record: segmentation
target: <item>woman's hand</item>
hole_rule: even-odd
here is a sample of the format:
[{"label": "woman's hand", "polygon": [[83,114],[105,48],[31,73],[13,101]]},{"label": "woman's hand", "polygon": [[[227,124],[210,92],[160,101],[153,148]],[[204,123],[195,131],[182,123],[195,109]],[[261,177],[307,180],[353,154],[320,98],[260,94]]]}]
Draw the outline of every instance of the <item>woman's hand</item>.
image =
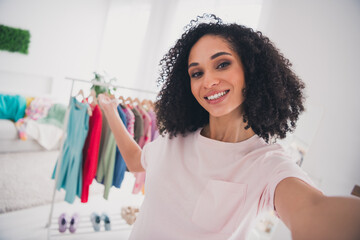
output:
[{"label": "woman's hand", "polygon": [[117,99],[112,99],[108,96],[104,94],[99,94],[98,97],[98,101],[101,108],[106,113],[108,113],[115,110],[116,111],[117,111],[117,107],[118,103],[117,104]]}]

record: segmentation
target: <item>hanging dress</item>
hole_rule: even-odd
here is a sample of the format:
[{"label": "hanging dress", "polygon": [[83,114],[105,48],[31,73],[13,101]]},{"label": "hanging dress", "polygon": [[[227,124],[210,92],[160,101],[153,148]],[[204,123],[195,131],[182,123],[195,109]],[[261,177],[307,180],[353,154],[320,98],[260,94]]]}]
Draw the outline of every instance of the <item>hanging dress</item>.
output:
[{"label": "hanging dress", "polygon": [[127,129],[132,138],[134,138],[134,130],[135,120],[135,116],[134,114],[129,107],[123,106],[121,106],[123,111],[125,114],[126,115]]},{"label": "hanging dress", "polygon": [[142,116],[136,108],[131,108],[131,110],[133,113],[135,117],[134,132],[134,139],[138,144],[140,138],[144,133],[143,124],[143,120]]},{"label": "hanging dress", "polygon": [[151,130],[151,141],[153,141],[159,136],[159,132],[157,128],[156,121],[156,115],[153,110],[149,110],[148,113],[151,118],[152,127]]},{"label": "hanging dress", "polygon": [[[126,116],[127,125],[127,129],[130,135],[134,140],[135,138],[135,132],[134,134],[135,128],[135,116],[133,112],[129,106],[121,105],[122,109]],[[126,166],[126,171],[130,172],[129,171],[128,168]]]},{"label": "hanging dress", "polygon": [[[113,186],[120,188],[121,186],[122,181],[123,181],[126,169],[126,165],[124,160],[117,146],[116,147],[116,154],[114,170],[113,181]],[[127,128],[127,122],[125,112],[124,114],[123,110],[119,104],[117,108],[120,117],[122,121],[126,128]]]},{"label": "hanging dress", "polygon": [[92,110],[92,115],[89,121],[89,129],[88,133],[83,150],[83,176],[81,200],[84,203],[88,201],[89,190],[89,186],[91,185],[94,178],[96,174],[98,161],[100,140],[101,139],[102,123],[103,119],[102,118],[102,113],[98,105],[95,105]]},{"label": "hanging dress", "polygon": [[99,154],[98,167],[96,174],[96,181],[104,185],[104,193],[103,195],[104,199],[108,199],[109,194],[113,181],[114,168],[116,153],[116,144],[114,136],[107,121],[108,120],[104,120],[102,126],[103,127],[102,131],[100,147],[101,151]]},{"label": "hanging dress", "polygon": [[[144,134],[140,137],[139,142],[139,146],[142,148],[148,143],[151,141],[151,118],[147,112],[138,106],[136,108],[142,116],[144,129]],[[135,194],[139,193],[142,189],[143,194],[144,193],[143,186],[144,188],[146,174],[144,170],[144,172],[138,172],[134,173],[135,179],[136,177],[132,193]]]},{"label": "hanging dress", "polygon": [[[68,124],[67,129],[67,136],[63,145],[62,154],[61,165],[59,173],[58,180],[56,185],[56,189],[59,190],[62,188],[66,190],[65,200],[69,203],[73,203],[75,199],[76,195],[80,198],[81,197],[82,183],[82,160],[83,162],[82,152],[85,140],[87,135],[89,122],[88,107],[88,103],[80,103],[74,96],[70,102],[70,108]],[[57,164],[56,164],[54,169],[52,178],[54,179],[56,174]]]}]

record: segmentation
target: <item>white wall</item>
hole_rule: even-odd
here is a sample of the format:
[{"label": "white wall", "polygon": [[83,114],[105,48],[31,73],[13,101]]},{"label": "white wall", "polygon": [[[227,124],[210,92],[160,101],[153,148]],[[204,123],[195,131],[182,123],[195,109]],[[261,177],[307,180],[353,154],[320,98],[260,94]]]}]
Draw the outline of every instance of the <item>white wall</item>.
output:
[{"label": "white wall", "polygon": [[[157,87],[153,87],[155,82],[156,78],[151,78],[147,73],[144,62],[151,50],[156,48],[151,44],[149,49],[143,48],[144,42],[151,42],[151,37],[146,34],[150,24],[149,19],[153,9],[153,0],[139,0],[125,1],[111,0],[109,6],[102,44],[99,59],[99,66],[100,74],[104,72],[111,78],[117,78],[114,84],[128,87],[145,89],[151,91],[155,91]],[[117,92],[124,96],[137,97],[141,99],[146,98],[154,97],[154,94],[143,94],[140,92],[129,91],[122,89]],[[141,75],[140,82],[137,82],[137,75]],[[156,24],[153,28],[160,28]]]},{"label": "white wall", "polygon": [[[79,0],[75,1],[67,0],[34,0],[30,1],[20,0],[0,0],[0,23],[12,27],[29,30],[31,35],[29,51],[28,55],[0,51],[0,78],[2,85],[5,83],[9,86],[0,86],[0,91],[4,88],[9,89],[22,86],[10,86],[15,83],[6,79],[12,73],[16,79],[17,74],[21,74],[21,78],[27,75],[31,78],[35,76],[46,79],[56,79],[66,75],[73,76],[82,76],[91,74],[96,69],[98,62],[99,49],[101,44],[104,26],[108,9],[108,0]],[[30,91],[36,92],[36,85]]]},{"label": "white wall", "polygon": [[[316,132],[303,132],[298,134],[312,134],[313,138],[304,162],[304,168],[311,174],[321,180],[321,186],[325,193],[332,195],[349,194],[356,183],[360,185],[360,153],[359,149],[360,143],[359,135],[360,102],[357,97],[360,84],[358,71],[360,67],[360,62],[358,57],[360,53],[360,29],[357,25],[360,21],[360,2],[355,0],[336,1],[322,0],[315,1],[307,0],[288,1],[284,0],[275,0],[271,1],[264,1],[262,16],[260,22],[259,29],[272,39],[282,51],[293,63],[293,68],[306,84],[307,108],[316,108],[323,112],[320,123]],[[310,130],[305,128],[301,131]]]},{"label": "white wall", "polygon": [[[164,54],[171,48],[184,31],[183,28],[193,19],[206,12],[210,13],[214,13],[221,17],[226,21],[235,21],[256,27],[261,7],[261,0],[198,0],[194,1],[190,0],[139,0],[125,1],[111,0],[104,35],[104,39],[101,50],[99,69],[106,71],[109,75],[117,78],[117,84],[122,85],[155,91],[159,90],[156,85],[156,81],[159,76],[159,63]],[[122,94],[144,98],[154,99],[155,95],[121,90]]]},{"label": "white wall", "polygon": [[[0,92],[10,92],[31,95],[43,95],[43,93],[61,96],[66,100],[70,91],[70,82],[64,82],[63,76],[77,77],[91,80],[93,71],[106,72],[110,78],[115,77],[119,80],[115,84],[128,87],[141,88],[157,92],[156,82],[159,72],[159,61],[168,49],[172,46],[183,31],[183,27],[198,15],[208,12],[216,13],[226,21],[237,21],[244,24],[256,25],[261,5],[261,0],[201,0],[195,2],[188,0],[174,0],[170,1],[162,0],[134,0],[130,1],[110,0],[67,0],[63,1],[57,0],[48,1],[44,0],[0,0],[0,23],[10,26],[29,30],[31,34],[31,41],[28,55],[0,51]],[[155,98],[155,94],[134,93],[141,98]],[[88,88],[88,84],[75,84],[74,94],[81,88]],[[120,93],[132,96],[134,92],[124,90]]]},{"label": "white wall", "polygon": [[[309,147],[302,167],[313,177],[325,194],[330,195],[349,195],[354,185],[360,183],[360,153],[359,149],[360,141],[358,135],[360,131],[360,102],[357,97],[360,86],[359,75],[360,63],[359,59],[360,51],[360,2],[355,0],[345,0],[341,1],[331,0],[297,0],[293,1],[283,0],[269,0],[264,2],[259,25],[259,29],[272,40],[292,62],[294,70],[303,80],[306,84],[307,101],[306,106],[311,112],[306,117],[306,121],[299,123],[299,129],[295,134],[305,137]],[[290,239],[289,233],[282,224],[275,232],[273,239]]]}]

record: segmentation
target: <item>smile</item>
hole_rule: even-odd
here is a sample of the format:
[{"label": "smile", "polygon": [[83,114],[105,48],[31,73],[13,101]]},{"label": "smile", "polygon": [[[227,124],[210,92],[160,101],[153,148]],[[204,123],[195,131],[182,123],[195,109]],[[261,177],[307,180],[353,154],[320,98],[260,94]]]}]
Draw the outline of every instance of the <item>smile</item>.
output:
[{"label": "smile", "polygon": [[217,93],[213,95],[205,97],[205,99],[210,100],[215,100],[227,94],[230,90],[225,90],[225,91]]}]

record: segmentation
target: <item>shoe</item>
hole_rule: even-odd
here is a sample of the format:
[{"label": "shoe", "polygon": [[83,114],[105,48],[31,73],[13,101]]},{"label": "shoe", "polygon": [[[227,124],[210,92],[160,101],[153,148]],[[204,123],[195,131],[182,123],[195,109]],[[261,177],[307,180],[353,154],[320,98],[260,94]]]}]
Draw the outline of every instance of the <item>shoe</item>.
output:
[{"label": "shoe", "polygon": [[91,216],[91,221],[95,232],[96,231],[100,231],[100,224],[101,220],[100,216],[96,213],[92,213]]},{"label": "shoe", "polygon": [[62,213],[59,217],[58,219],[59,229],[59,233],[60,231],[62,233],[66,231],[67,227],[67,218],[66,213]]},{"label": "shoe", "polygon": [[104,226],[106,231],[110,231],[111,229],[111,225],[110,220],[107,214],[105,213],[103,213],[101,217],[101,218],[104,222]]},{"label": "shoe", "polygon": [[70,223],[69,230],[71,233],[75,233],[76,232],[79,221],[79,216],[76,212],[71,218]]},{"label": "shoe", "polygon": [[138,208],[127,206],[129,207],[123,207],[121,211],[121,215],[123,219],[128,223],[126,224],[132,225],[136,220],[137,215],[139,211],[139,209]]}]

